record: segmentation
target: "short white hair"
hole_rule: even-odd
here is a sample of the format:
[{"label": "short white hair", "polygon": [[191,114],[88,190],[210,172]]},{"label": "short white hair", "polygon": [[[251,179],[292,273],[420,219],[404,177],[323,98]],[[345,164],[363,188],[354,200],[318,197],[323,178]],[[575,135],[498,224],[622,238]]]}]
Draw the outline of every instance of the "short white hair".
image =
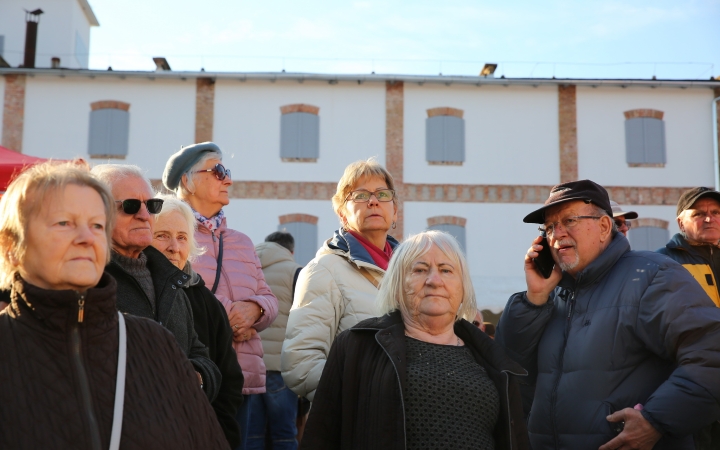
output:
[{"label": "short white hair", "polygon": [[469,321],[473,320],[477,310],[475,293],[465,257],[456,239],[450,234],[435,230],[428,230],[409,237],[394,250],[390,263],[379,289],[377,304],[379,314],[384,315],[399,309],[405,315],[409,315],[408,300],[405,289],[405,279],[411,269],[413,261],[428,252],[433,245],[439,248],[459,269],[463,287],[463,295],[462,302],[457,312],[457,320],[463,318]]},{"label": "short white hair", "polygon": [[[195,164],[182,174],[175,192],[178,197],[182,199],[191,196],[196,189],[195,184],[195,178],[197,173],[208,160],[215,159],[222,161],[222,154],[214,151],[209,151],[204,153],[200,159]],[[183,182],[183,176],[186,176],[186,181],[187,187]]]},{"label": "short white hair", "polygon": [[147,185],[151,192],[156,192],[152,185],[143,172],[141,168],[135,165],[121,164],[101,164],[95,166],[91,169],[91,173],[96,177],[108,185],[112,189],[115,183],[126,178],[135,178],[142,179]]},{"label": "short white hair", "polygon": [[184,219],[187,223],[190,231],[188,238],[189,248],[189,254],[188,259],[191,263],[195,261],[197,257],[203,254],[207,250],[203,247],[198,246],[195,234],[198,225],[191,208],[188,204],[171,194],[158,194],[154,197],[164,200],[161,212],[155,215],[156,223],[163,216],[172,212],[178,212]]}]

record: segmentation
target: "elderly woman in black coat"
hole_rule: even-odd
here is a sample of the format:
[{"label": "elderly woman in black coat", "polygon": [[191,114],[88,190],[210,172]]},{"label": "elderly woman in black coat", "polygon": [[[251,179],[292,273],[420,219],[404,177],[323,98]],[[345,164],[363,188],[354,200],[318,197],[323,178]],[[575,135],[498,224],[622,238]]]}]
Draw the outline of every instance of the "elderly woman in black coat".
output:
[{"label": "elderly woman in black coat", "polygon": [[395,250],[378,295],[380,317],[365,320],[338,336],[331,350],[318,387],[301,447],[307,449],[529,449],[517,377],[527,376],[525,370],[506,356],[500,346],[468,321],[475,317],[476,303],[466,261],[455,239],[444,232],[427,231],[409,238]]},{"label": "elderly woman in black coat", "polygon": [[239,429],[234,417],[243,400],[242,391],[244,378],[232,345],[233,332],[230,328],[227,315],[222,305],[205,285],[202,278],[192,269],[191,262],[203,249],[199,248],[194,238],[197,224],[191,209],[186,203],[171,195],[159,195],[164,201],[162,211],[156,215],[153,236],[152,246],[164,254],[171,263],[189,275],[189,281],[184,287],[191,304],[195,329],[201,342],[208,348],[210,358],[218,367],[222,376],[220,388],[217,396],[212,402],[213,409],[231,447],[236,448],[240,443]]}]

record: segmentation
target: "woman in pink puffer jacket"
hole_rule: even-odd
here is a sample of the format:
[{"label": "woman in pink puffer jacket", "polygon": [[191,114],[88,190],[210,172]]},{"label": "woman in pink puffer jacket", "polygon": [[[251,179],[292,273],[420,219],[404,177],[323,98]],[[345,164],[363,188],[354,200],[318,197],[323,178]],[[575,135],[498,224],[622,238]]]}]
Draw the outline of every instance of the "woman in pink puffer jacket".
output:
[{"label": "woman in pink puffer jacket", "polygon": [[[253,243],[245,234],[228,228],[222,207],[229,204],[229,190],[232,184],[230,173],[221,163],[223,155],[217,145],[209,142],[184,147],[169,159],[162,178],[165,187],[176,192],[178,196],[190,205],[198,222],[198,229],[195,235],[198,245],[205,248],[205,253],[193,261],[193,268],[201,277],[225,308],[234,334],[234,347],[245,378],[243,390],[244,396],[265,393],[265,366],[262,359],[263,353],[259,332],[268,327],[276,318],[278,310],[277,300],[266,283]],[[242,443],[239,449],[244,449],[247,438],[247,398],[238,412],[237,419],[241,431]],[[218,257],[222,251],[221,269],[218,273]]]}]

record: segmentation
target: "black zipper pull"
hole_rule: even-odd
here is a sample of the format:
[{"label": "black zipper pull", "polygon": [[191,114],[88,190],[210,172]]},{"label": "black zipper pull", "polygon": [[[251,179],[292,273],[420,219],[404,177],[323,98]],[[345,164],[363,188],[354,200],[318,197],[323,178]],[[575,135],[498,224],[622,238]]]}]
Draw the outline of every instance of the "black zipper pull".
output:
[{"label": "black zipper pull", "polygon": [[81,294],[79,299],[78,302],[78,323],[82,323],[84,319],[84,306],[85,302],[84,295]]},{"label": "black zipper pull", "polygon": [[216,240],[216,237],[214,233],[214,230],[211,230],[211,233],[213,242],[217,241]]}]

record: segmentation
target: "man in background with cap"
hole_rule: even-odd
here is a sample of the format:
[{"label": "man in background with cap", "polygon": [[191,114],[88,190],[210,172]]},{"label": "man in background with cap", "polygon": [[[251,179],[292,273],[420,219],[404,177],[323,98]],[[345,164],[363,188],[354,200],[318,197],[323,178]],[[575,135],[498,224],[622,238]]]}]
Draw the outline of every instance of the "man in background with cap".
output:
[{"label": "man in background with cap", "polygon": [[638,218],[638,214],[633,211],[624,212],[619,205],[619,204],[613,201],[610,201],[614,221],[618,231],[627,237],[629,230],[631,227],[631,222],[628,220]]},{"label": "man in background with cap", "polygon": [[543,224],[556,266],[547,280],[536,269],[533,259],[539,256],[541,237],[536,238],[525,256],[526,290],[511,297],[500,320],[496,338],[530,374],[523,392],[529,412],[528,429],[532,447],[538,449],[693,449],[692,433],[720,418],[720,312],[686,270],[670,259],[656,253],[630,251],[628,241],[614,226],[612,208],[606,190],[588,179],[554,186],[544,206],[525,217],[523,222]]},{"label": "man in background with cap", "polygon": [[[706,187],[698,187],[686,191],[681,196],[677,205],[677,221],[681,232],[673,236],[666,246],[656,251],[670,257],[685,267],[705,291],[715,304],[720,307],[720,296],[717,285],[720,273],[720,192]],[[716,422],[694,434],[696,449],[720,449],[720,425]]]}]

